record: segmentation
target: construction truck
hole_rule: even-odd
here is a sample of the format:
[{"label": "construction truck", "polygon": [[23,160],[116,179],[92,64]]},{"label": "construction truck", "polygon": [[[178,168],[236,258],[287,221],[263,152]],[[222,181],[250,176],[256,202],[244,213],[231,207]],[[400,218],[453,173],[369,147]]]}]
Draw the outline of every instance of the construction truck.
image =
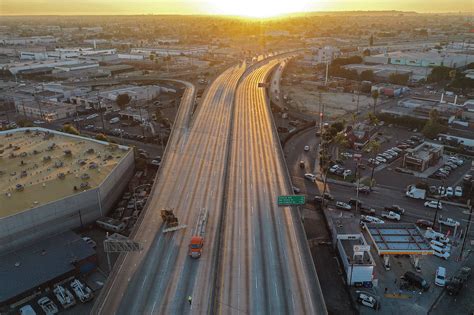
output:
[{"label": "construction truck", "polygon": [[163,231],[163,233],[165,233],[178,230],[186,227],[186,225],[178,225],[178,221],[177,217],[173,214],[173,209],[162,209],[161,212],[161,216],[163,220],[166,225],[166,227]]},{"label": "construction truck", "polygon": [[207,222],[207,209],[201,209],[190,241],[189,246],[189,255],[193,258],[198,258],[201,256],[204,243],[204,238],[205,230]]}]

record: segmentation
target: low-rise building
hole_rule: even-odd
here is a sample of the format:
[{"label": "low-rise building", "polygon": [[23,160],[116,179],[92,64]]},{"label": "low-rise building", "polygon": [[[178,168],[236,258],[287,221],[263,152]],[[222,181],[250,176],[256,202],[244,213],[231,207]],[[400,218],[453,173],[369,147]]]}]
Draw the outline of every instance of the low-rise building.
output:
[{"label": "low-rise building", "polygon": [[15,107],[17,112],[31,119],[42,119],[48,121],[55,121],[55,120],[73,117],[76,113],[76,105],[71,104],[62,102],[39,100],[23,98],[15,98]]},{"label": "low-rise building", "polygon": [[444,146],[439,144],[428,142],[424,142],[414,148],[407,149],[405,154],[403,158],[403,162],[402,166],[405,168],[414,170],[418,172],[423,172],[431,166],[436,165],[443,155],[444,150]]},{"label": "low-rise building", "polygon": [[363,123],[359,123],[352,126],[347,126],[345,133],[346,138],[349,146],[355,149],[359,149],[364,147],[369,141],[371,137],[375,131],[374,127]]}]

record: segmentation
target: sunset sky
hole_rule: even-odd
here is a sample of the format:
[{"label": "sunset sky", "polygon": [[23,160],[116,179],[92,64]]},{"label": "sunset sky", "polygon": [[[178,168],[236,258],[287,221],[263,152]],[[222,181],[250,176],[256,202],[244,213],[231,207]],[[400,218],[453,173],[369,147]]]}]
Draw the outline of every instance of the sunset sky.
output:
[{"label": "sunset sky", "polygon": [[218,0],[74,0],[0,0],[0,15],[38,15],[43,14],[66,15],[95,14],[218,14],[260,17],[274,16],[286,13],[314,11],[385,10],[394,10],[428,12],[473,12],[474,6],[473,0],[346,0]]}]

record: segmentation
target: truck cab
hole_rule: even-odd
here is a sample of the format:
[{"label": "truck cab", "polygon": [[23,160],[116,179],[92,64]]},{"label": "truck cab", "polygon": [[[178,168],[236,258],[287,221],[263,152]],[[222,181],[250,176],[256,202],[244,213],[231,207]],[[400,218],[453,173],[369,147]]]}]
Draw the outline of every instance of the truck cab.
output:
[{"label": "truck cab", "polygon": [[189,246],[189,255],[193,258],[198,258],[200,257],[202,252],[202,248],[204,244],[204,238],[199,236],[193,236],[191,239]]}]

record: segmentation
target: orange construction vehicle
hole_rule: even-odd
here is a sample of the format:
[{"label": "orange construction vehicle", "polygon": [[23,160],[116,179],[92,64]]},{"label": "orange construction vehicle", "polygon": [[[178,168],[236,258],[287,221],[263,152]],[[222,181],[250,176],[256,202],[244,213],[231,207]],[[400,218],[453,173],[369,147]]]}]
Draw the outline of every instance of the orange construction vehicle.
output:
[{"label": "orange construction vehicle", "polygon": [[201,209],[195,229],[193,230],[193,234],[190,241],[189,248],[189,255],[193,258],[199,258],[202,253],[202,249],[204,245],[204,239],[205,229],[207,222],[207,209]]}]

